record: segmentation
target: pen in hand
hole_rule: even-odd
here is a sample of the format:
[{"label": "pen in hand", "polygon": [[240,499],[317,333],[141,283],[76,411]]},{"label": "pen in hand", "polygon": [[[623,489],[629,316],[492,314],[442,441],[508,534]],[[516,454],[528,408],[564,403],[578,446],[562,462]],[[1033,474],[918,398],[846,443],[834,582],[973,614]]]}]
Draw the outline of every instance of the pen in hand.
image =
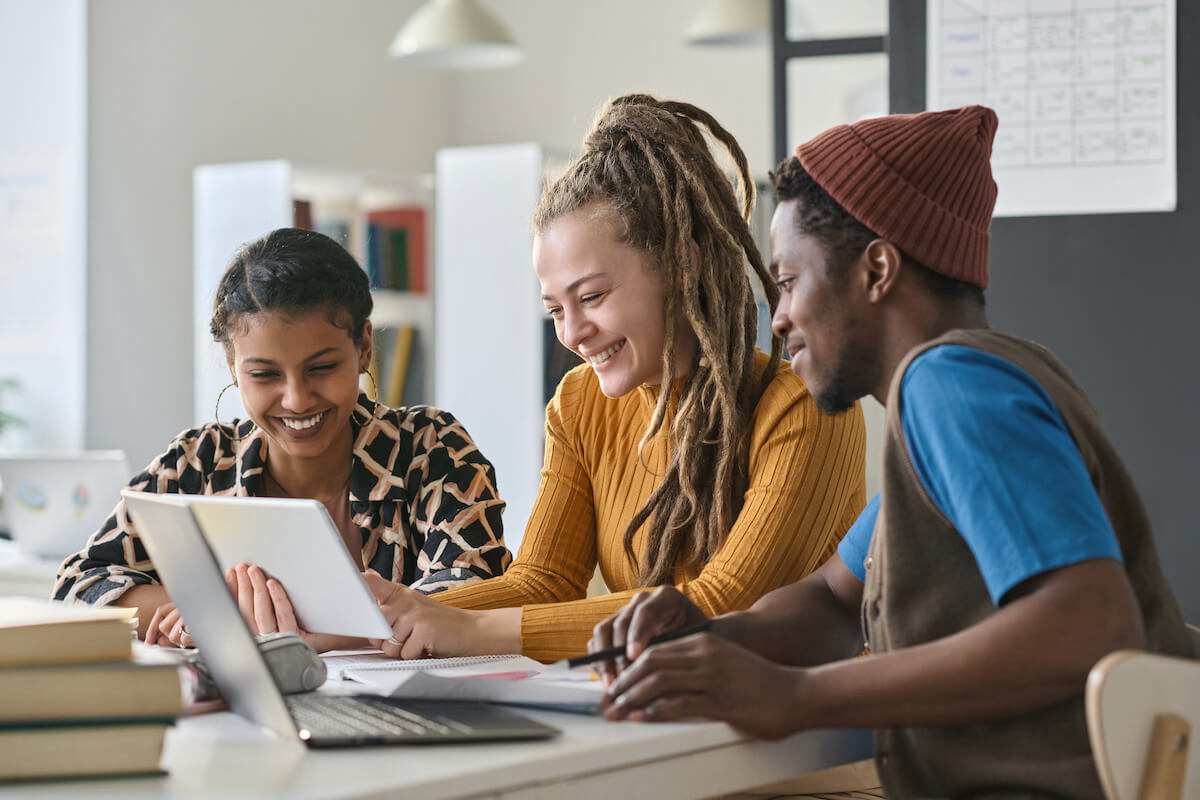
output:
[{"label": "pen in hand", "polygon": [[[602,650],[556,663],[552,667],[571,669],[624,656],[627,647],[623,645]],[[648,642],[649,646],[689,636],[693,634],[712,630],[712,619],[698,623],[685,626],[651,637]]]}]

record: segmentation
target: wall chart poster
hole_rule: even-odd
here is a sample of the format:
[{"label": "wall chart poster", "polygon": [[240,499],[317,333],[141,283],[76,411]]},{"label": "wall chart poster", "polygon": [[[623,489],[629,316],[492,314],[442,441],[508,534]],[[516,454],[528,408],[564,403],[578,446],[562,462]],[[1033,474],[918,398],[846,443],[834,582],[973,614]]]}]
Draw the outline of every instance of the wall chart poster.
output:
[{"label": "wall chart poster", "polygon": [[1176,205],[1176,0],[927,0],[927,108],[940,110],[979,102],[996,110],[1000,121],[991,164],[999,189],[996,216],[1171,211]]}]

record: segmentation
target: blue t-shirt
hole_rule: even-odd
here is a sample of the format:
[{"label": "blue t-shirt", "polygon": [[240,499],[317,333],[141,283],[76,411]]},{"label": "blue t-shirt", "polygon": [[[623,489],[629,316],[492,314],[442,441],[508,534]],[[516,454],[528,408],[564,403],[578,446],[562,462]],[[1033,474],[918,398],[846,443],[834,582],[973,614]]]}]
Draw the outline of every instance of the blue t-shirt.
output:
[{"label": "blue t-shirt", "polygon": [[[925,351],[910,364],[901,384],[901,423],[914,467],[931,499],[962,535],[973,554],[993,601],[998,605],[1009,589],[1042,572],[1093,558],[1121,558],[1118,541],[1068,429],[1048,394],[1029,374],[1004,359],[973,348],[943,344]],[[839,545],[839,555],[858,580],[865,580],[864,562],[879,511],[880,496],[874,496]]]}]

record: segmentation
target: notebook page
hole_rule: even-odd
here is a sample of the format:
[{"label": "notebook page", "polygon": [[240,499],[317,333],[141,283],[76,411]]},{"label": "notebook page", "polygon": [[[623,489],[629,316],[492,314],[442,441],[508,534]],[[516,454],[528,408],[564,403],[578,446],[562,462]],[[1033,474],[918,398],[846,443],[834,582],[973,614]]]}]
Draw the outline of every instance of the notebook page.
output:
[{"label": "notebook page", "polygon": [[450,658],[432,658],[403,660],[391,658],[378,651],[362,650],[358,651],[331,651],[322,656],[330,676],[345,680],[349,671],[360,672],[406,672],[426,670],[451,670],[458,674],[469,674],[499,670],[542,671],[545,665],[519,655],[485,655]]},{"label": "notebook page", "polygon": [[463,700],[505,703],[593,714],[599,709],[604,692],[602,683],[583,676],[515,671],[511,667],[529,659],[513,659],[506,661],[492,661],[489,669],[487,664],[445,669],[349,671],[350,679],[363,683],[366,691],[402,699]]}]

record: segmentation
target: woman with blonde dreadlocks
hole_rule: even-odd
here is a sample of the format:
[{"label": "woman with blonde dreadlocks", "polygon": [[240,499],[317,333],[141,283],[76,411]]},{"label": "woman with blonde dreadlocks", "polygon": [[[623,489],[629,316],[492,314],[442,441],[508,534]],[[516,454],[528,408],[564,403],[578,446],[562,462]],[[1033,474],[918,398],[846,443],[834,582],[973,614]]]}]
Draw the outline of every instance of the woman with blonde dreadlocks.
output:
[{"label": "woman with blonde dreadlocks", "polygon": [[[517,558],[504,576],[428,596],[367,574],[395,636],[379,645],[389,654],[406,658],[516,652],[547,661],[584,653],[594,625],[621,608],[636,592],[671,583],[710,615],[746,608],[763,594],[806,575],[829,556],[864,505],[865,430],[860,410],[832,418],[819,412],[805,385],[781,360],[778,339],[769,355],[755,349],[756,307],[746,263],[762,283],[772,308],[779,296],[747,227],[754,191],[745,156],[733,137],[708,113],[688,104],[629,94],[604,106],[577,160],[545,190],[532,222],[534,263],[545,305],[561,342],[588,362],[567,373],[547,409],[545,458],[540,488]],[[736,168],[740,200],[710,151],[703,129],[729,154]],[[611,594],[586,599],[586,590],[597,564]]]}]

